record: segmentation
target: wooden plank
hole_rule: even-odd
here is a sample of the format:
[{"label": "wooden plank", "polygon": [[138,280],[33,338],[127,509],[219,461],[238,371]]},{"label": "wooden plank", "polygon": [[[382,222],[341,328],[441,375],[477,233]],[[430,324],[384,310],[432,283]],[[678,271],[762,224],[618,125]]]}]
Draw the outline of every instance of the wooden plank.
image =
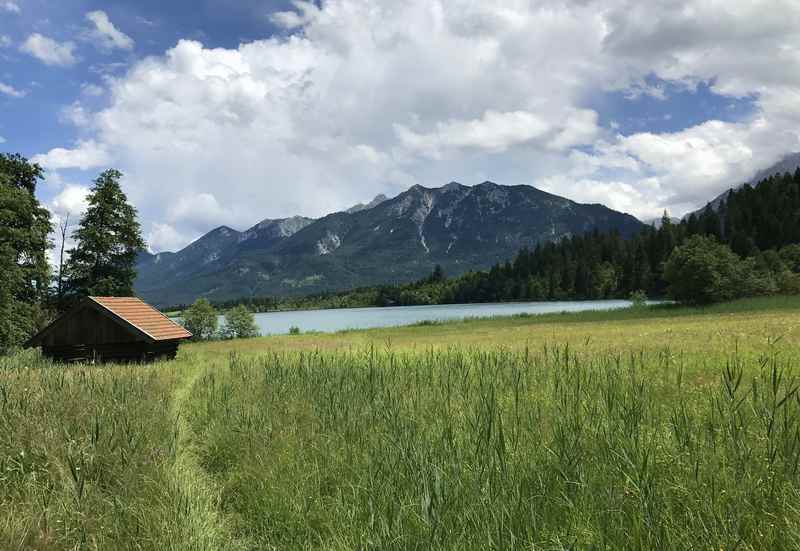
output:
[{"label": "wooden plank", "polygon": [[180,341],[176,340],[156,343],[120,343],[85,345],[85,344],[44,346],[42,351],[45,356],[50,357],[57,361],[66,362],[82,361],[87,362],[147,362],[162,358],[167,358],[171,359],[175,357]]}]

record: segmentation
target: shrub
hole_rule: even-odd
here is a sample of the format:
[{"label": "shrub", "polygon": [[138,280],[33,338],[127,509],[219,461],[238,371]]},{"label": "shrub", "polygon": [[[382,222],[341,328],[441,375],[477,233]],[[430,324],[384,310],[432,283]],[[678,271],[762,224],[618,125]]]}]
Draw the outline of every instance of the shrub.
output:
[{"label": "shrub", "polygon": [[719,242],[712,237],[697,235],[691,237],[682,245],[675,248],[665,264],[664,277],[669,286],[668,291],[673,298],[681,302],[700,305],[729,300],[741,297],[769,294],[777,290],[775,279],[768,270],[760,269],[753,257],[743,260],[726,245]]},{"label": "shrub", "polygon": [[229,310],[225,314],[225,324],[221,331],[222,338],[250,338],[259,336],[259,330],[253,314],[243,305],[239,305]]},{"label": "shrub", "polygon": [[296,326],[291,326],[289,329],[289,334],[292,335],[299,335],[301,332],[300,328]]},{"label": "shrub", "polygon": [[786,268],[795,273],[800,273],[800,244],[793,244],[782,247],[778,253]]},{"label": "shrub", "polygon": [[786,270],[778,275],[778,289],[781,294],[792,295],[796,295],[800,294],[800,274],[787,270]]},{"label": "shrub", "polygon": [[193,304],[183,312],[183,324],[193,335],[193,339],[198,340],[205,340],[210,339],[215,335],[218,324],[218,313],[206,298],[199,298]]},{"label": "shrub", "polygon": [[631,302],[631,308],[642,308],[646,306],[647,298],[646,293],[642,290],[637,290],[630,294],[629,299]]},{"label": "shrub", "polygon": [[440,320],[421,320],[411,325],[419,327],[432,326],[438,326],[443,324],[444,323]]}]

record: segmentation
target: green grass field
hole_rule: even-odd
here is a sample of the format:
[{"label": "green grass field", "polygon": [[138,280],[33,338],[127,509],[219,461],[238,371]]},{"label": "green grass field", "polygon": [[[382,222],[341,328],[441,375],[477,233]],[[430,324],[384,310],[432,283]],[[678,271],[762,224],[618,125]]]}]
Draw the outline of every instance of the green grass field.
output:
[{"label": "green grass field", "polygon": [[800,549],[800,398],[796,373],[800,356],[800,299],[752,299],[702,310],[668,307],[626,311],[495,319],[388,329],[192,344],[181,348],[178,360],[146,366],[54,366],[29,352],[0,360],[0,548],[5,549],[526,549]]}]

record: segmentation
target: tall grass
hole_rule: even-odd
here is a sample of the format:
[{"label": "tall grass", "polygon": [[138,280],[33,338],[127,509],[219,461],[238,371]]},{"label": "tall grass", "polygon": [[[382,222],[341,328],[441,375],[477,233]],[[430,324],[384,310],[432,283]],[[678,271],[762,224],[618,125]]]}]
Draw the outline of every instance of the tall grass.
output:
[{"label": "tall grass", "polygon": [[111,543],[141,539],[145,545],[155,524],[140,497],[147,494],[141,487],[158,483],[158,465],[174,454],[172,432],[160,412],[170,395],[159,374],[153,371],[122,369],[99,371],[84,367],[65,369],[52,365],[32,353],[0,360],[0,511],[0,547],[7,549],[55,549],[81,547],[103,548]]},{"label": "tall grass", "polygon": [[775,341],[722,355],[683,354],[665,347],[643,346],[618,352],[563,345],[532,348],[471,348],[461,345],[424,351],[395,351],[388,345],[340,351],[209,353],[204,345],[186,347],[176,361],[143,366],[58,366],[30,353],[0,360],[0,549],[501,549],[783,549],[800,548],[800,390],[794,364],[800,356],[786,342]]},{"label": "tall grass", "polygon": [[197,385],[190,419],[194,432],[205,434],[200,463],[220,485],[222,510],[236,533],[254,548],[403,549],[532,548],[686,549],[691,548],[760,549],[800,547],[798,465],[800,458],[800,403],[791,367],[777,355],[766,355],[748,366],[734,356],[718,367],[713,384],[691,379],[677,356],[669,352],[585,357],[563,347],[517,352],[455,349],[425,354],[397,354],[373,349],[354,353],[308,353],[247,358],[232,355],[224,369],[208,372]]},{"label": "tall grass", "polygon": [[7,358],[0,358],[0,549],[26,550],[73,549],[213,549],[202,543],[215,540],[214,526],[199,524],[196,481],[186,467],[175,394],[182,386],[184,364],[164,363],[153,366],[58,366],[30,352]]}]

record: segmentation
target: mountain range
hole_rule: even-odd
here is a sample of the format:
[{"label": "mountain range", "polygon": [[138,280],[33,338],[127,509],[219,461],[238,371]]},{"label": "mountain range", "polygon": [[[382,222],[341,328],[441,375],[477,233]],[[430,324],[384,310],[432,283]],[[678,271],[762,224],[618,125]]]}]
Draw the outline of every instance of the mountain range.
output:
[{"label": "mountain range", "polygon": [[428,275],[438,263],[449,276],[486,268],[515,256],[520,248],[596,230],[601,231],[616,230],[626,237],[638,232],[643,224],[634,217],[597,204],[583,204],[528,186],[502,186],[488,181],[472,187],[453,182],[438,188],[415,186],[393,198],[378,196],[373,201],[316,219],[299,216],[277,220],[267,219],[242,232],[222,225],[177,252],[142,253],[137,263],[136,291],[143,299],[160,306],[189,303],[201,296],[216,300],[275,295],[279,296],[309,294],[380,284],[412,281]]},{"label": "mountain range", "polygon": [[[302,295],[389,283],[402,283],[426,277],[438,263],[448,275],[458,275],[471,270],[481,270],[513,257],[523,247],[593,231],[618,230],[624,237],[636,233],[643,225],[638,219],[597,204],[583,204],[527,186],[502,186],[489,181],[472,187],[453,182],[438,188],[415,186],[393,198],[379,195],[371,201],[318,219],[299,216],[281,219],[266,219],[243,232],[221,225],[178,252],[142,253],[138,259],[135,289],[146,300],[160,306],[190,303],[200,296],[219,301],[246,297]],[[800,153],[795,153],[757,174],[749,181],[754,185],[773,174],[791,172],[800,167]],[[727,195],[728,190],[708,203],[715,210]]]}]

